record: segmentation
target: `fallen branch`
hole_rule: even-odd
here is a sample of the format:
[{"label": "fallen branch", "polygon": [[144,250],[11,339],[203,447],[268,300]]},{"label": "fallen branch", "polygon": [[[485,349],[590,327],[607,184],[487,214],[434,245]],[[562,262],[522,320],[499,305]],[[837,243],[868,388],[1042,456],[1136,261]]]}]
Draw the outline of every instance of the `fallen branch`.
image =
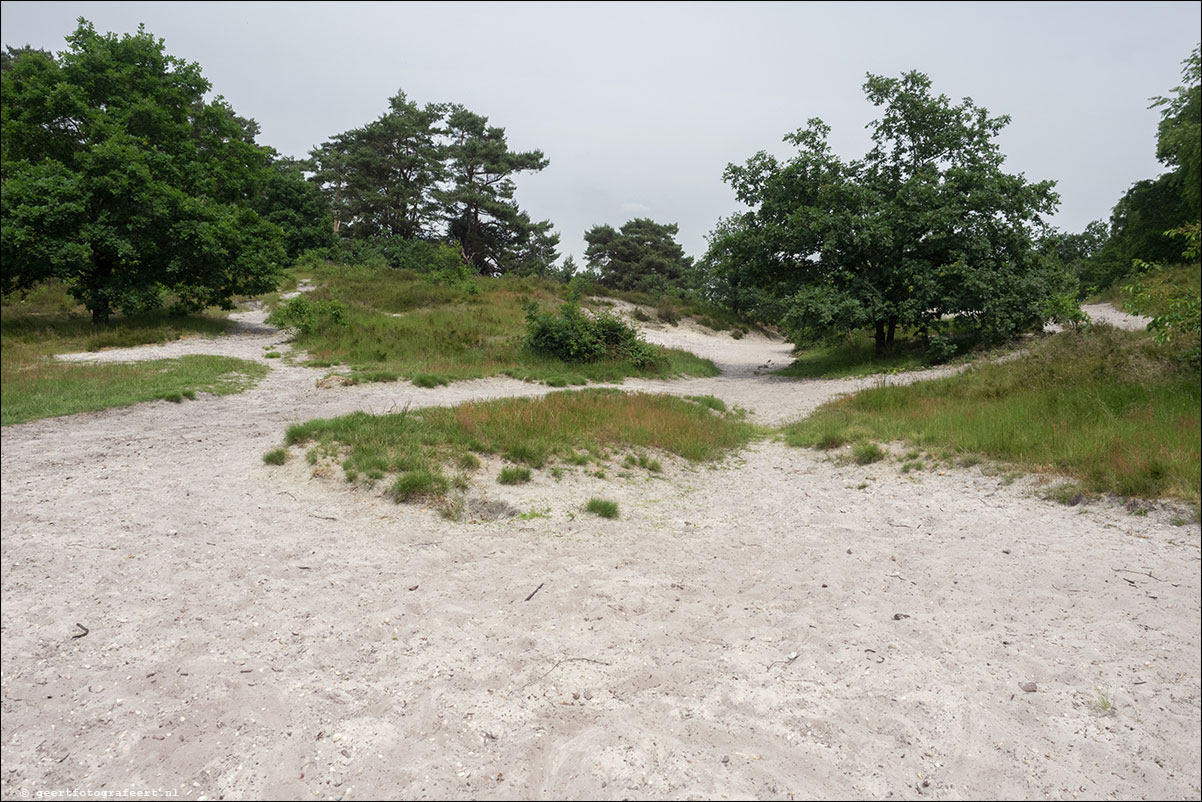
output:
[{"label": "fallen branch", "polygon": [[545,581],[533,590],[525,599],[526,602],[530,601],[534,596],[545,584]]},{"label": "fallen branch", "polygon": [[1124,572],[1136,574],[1142,576],[1146,576],[1155,580],[1163,582],[1166,580],[1153,576],[1150,570],[1146,572],[1141,572],[1130,569],[1118,568],[1112,568],[1111,570],[1115,572]]}]

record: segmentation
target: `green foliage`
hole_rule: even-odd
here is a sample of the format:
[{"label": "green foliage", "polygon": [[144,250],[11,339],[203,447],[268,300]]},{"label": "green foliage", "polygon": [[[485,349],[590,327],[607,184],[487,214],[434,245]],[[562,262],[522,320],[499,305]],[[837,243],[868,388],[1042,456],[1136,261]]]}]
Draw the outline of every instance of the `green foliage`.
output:
[{"label": "green foliage", "polygon": [[973,326],[984,339],[1001,340],[1040,325],[1043,300],[1063,289],[1061,275],[1033,251],[1034,232],[1057,202],[1050,182],[1033,183],[1002,171],[1003,157],[995,140],[1009,118],[993,117],[967,99],[958,105],[930,93],[930,79],[914,71],[897,79],[870,75],[864,87],[872,104],[883,108],[882,116],[872,124],[874,148],[862,159],[845,163],[832,152],[827,140],[830,129],[818,119],[784,139],[799,149],[796,156],[784,164],[764,151],[724,172],[738,199],[753,210],[725,220],[713,234],[707,262],[715,295],[731,297],[747,285],[757,290],[759,300],[781,299],[761,307],[761,313],[774,315],[804,340],[865,327],[873,330],[877,352],[888,351],[899,326],[937,329],[946,315]]},{"label": "green foliage", "polygon": [[591,497],[585,505],[585,510],[600,517],[608,519],[617,519],[619,516],[619,506],[617,502],[596,497]]},{"label": "green foliage", "polygon": [[329,300],[312,301],[306,294],[301,294],[289,300],[282,306],[273,311],[267,318],[267,322],[274,326],[293,330],[299,334],[308,334],[316,330],[336,326],[344,328],[347,324],[347,307],[339,301]]},{"label": "green foliage", "polygon": [[1170,170],[1157,178],[1139,181],[1119,200],[1112,213],[1110,239],[1089,262],[1082,283],[1087,293],[1103,290],[1149,263],[1167,264],[1177,260],[1181,248],[1168,234],[1199,221],[1202,166],[1202,70],[1197,46],[1183,64],[1183,84],[1175,88],[1171,96],[1153,98],[1152,108],[1160,107],[1162,117],[1158,128],[1157,158]]},{"label": "green foliage", "polygon": [[394,266],[424,272],[424,266],[388,252],[405,249],[396,243],[446,240],[475,274],[548,275],[552,270],[558,239],[549,221],[534,222],[514,202],[514,174],[542,170],[548,162],[540,151],[516,152],[509,149],[503,128],[488,125],[488,119],[455,104],[428,104],[421,108],[400,92],[389,100],[389,111],[372,123],[337,135],[311,152],[315,180],[334,212],[336,230],[352,244],[341,243],[334,258],[347,263],[375,265],[378,258]]},{"label": "green foliage", "polygon": [[654,368],[660,361],[659,351],[643,340],[636,330],[614,315],[607,313],[592,315],[585,312],[573,297],[560,305],[559,315],[543,312],[532,298],[525,306],[527,318],[527,345],[533,352],[570,362],[591,362],[605,358],[629,361],[640,369]]},{"label": "green foliage", "polygon": [[5,295],[55,277],[92,312],[94,323],[105,322],[113,311],[134,312],[158,307],[169,290],[181,308],[230,307],[234,295],[258,294],[274,288],[285,255],[282,230],[253,210],[271,176],[272,152],[253,143],[258,125],[237,116],[223,100],[204,101],[210,86],[197,66],[165,54],[162,42],[140,28],[133,36],[100,35],[83,19],[57,59],[35,50],[20,53],[2,73],[2,290]]},{"label": "green foliage", "polygon": [[262,459],[265,464],[278,466],[283,465],[286,461],[288,456],[288,452],[285,448],[277,447],[264,453]]},{"label": "green foliage", "polygon": [[288,260],[295,262],[307,251],[328,248],[336,243],[330,212],[318,188],[306,179],[301,164],[292,159],[276,158],[262,177],[262,184],[252,205],[263,219],[278,226],[284,233],[284,247]]},{"label": "green foliage", "polygon": [[905,440],[918,447],[1006,461],[1031,470],[1049,470],[1079,479],[1090,491],[1146,496],[1171,496],[1196,502],[1200,484],[1199,419],[1200,389],[1196,371],[1184,368],[1167,350],[1145,335],[1096,325],[1042,339],[1016,359],[1000,363],[984,363],[958,376],[899,387],[875,388],[825,405],[802,421],[786,427],[786,441],[793,445],[817,445],[820,441]]},{"label": "green foliage", "polygon": [[497,479],[498,483],[505,485],[512,485],[528,483],[532,476],[530,468],[523,466],[506,466],[500,472]]},{"label": "green foliage", "polygon": [[1171,97],[1155,97],[1152,108],[1161,107],[1162,118],[1158,128],[1157,157],[1161,162],[1173,169],[1181,190],[1185,220],[1197,220],[1202,214],[1202,50],[1197,46],[1183,63],[1183,84],[1175,88]]},{"label": "green foliage", "polygon": [[[1180,357],[1197,370],[1202,364],[1202,295],[1199,291],[1199,263],[1195,262],[1176,270],[1168,270],[1147,266],[1147,279],[1141,276],[1123,288],[1127,296],[1125,307],[1128,311],[1152,318],[1148,326],[1158,343],[1172,344]],[[1186,240],[1185,258],[1197,259],[1199,255],[1199,224],[1195,223],[1167,233]],[[1187,280],[1155,281],[1162,276],[1179,277],[1183,270]]]},{"label": "green foliage", "polygon": [[684,255],[683,248],[674,240],[679,230],[676,224],[660,224],[644,217],[628,221],[617,232],[609,225],[597,225],[584,234],[587,245],[586,256],[589,268],[599,273],[598,283],[612,289],[657,293],[683,286],[685,276],[692,266],[692,260]]}]

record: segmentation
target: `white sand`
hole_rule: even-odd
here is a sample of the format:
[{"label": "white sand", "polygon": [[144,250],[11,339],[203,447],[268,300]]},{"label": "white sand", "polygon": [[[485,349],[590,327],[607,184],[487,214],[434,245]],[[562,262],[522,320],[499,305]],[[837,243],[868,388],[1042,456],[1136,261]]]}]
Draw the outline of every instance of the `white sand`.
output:
[{"label": "white sand", "polygon": [[[1172,509],[1137,516],[1110,502],[1068,507],[1038,499],[1035,478],[1008,484],[977,469],[901,473],[897,460],[859,468],[766,441],[716,466],[692,467],[665,459],[665,475],[537,477],[529,486],[501,487],[483,470],[472,495],[549,517],[456,523],[317,475],[299,457],[276,469],[260,461],[289,423],[343,413],[544,392],[546,387],[492,379],[425,391],[403,383],[315,389],[322,372],[264,359],[274,369],[258,387],[241,395],[177,404],[157,402],[2,429],[3,789],[5,798],[83,789],[94,795],[134,789],[212,798],[763,798],[896,797],[1199,798],[1200,529],[1174,525]],[[752,334],[742,340],[667,326],[647,336],[710,356],[728,371],[718,379],[626,383],[626,388],[721,396],[768,424],[793,419],[831,397],[877,380],[792,382],[755,374],[762,364],[787,364],[787,346]],[[254,359],[281,336],[248,317],[239,335],[89,356],[107,359],[219,352]],[[622,518],[607,522],[580,511],[594,494],[619,501]]]}]

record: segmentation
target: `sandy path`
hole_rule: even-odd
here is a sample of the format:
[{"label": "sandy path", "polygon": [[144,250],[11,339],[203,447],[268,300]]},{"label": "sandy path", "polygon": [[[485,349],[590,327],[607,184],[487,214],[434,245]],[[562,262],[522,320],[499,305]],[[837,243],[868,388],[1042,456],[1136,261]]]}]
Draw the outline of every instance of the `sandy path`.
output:
[{"label": "sandy path", "polygon": [[[548,517],[457,524],[311,474],[300,459],[272,469],[259,460],[290,422],[342,413],[546,391],[514,380],[467,382],[429,392],[402,383],[315,390],[319,372],[266,359],[273,372],[249,393],[176,405],[159,402],[2,429],[3,789],[5,798],[82,789],[94,795],[132,789],[214,798],[817,797],[1199,797],[1199,539],[1197,526],[1173,526],[1170,511],[1134,516],[1114,505],[1058,506],[975,470],[901,474],[895,463],[853,468],[769,441],[712,468],[670,464],[663,478],[540,477],[517,490],[479,478],[475,492]],[[751,337],[697,343],[730,374],[686,383],[627,382],[627,387],[710,393],[755,409],[762,422],[784,421],[864,382],[783,382],[754,374],[781,346]],[[276,334],[264,328],[204,344],[205,352],[256,358]],[[592,494],[619,500],[623,518],[608,522],[578,513]]]}]

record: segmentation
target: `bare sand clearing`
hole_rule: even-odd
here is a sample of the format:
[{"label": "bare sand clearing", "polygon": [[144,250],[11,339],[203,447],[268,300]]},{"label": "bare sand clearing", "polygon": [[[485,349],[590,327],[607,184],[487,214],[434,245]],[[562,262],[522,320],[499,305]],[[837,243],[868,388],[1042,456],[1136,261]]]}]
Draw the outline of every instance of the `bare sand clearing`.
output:
[{"label": "bare sand clearing", "polygon": [[[1175,526],[1171,509],[1136,515],[1111,502],[1069,508],[1039,499],[1029,478],[1009,485],[976,469],[900,473],[896,462],[857,468],[766,441],[716,466],[667,465],[662,477],[549,477],[512,489],[478,477],[470,522],[454,523],[317,475],[299,458],[278,469],[260,462],[290,422],[345,413],[546,391],[509,379],[465,382],[432,391],[395,384],[315,389],[320,372],[271,360],[270,376],[248,393],[181,404],[160,402],[3,428],[3,796],[145,792],[191,798],[773,798],[898,797],[1199,798],[1200,578],[1198,526]],[[682,326],[648,332],[655,341],[684,345],[719,361],[726,374],[706,381],[626,382],[629,388],[712,394],[754,410],[754,419],[776,424],[875,380],[791,382],[755,374],[787,361],[787,346],[755,334],[738,341]],[[161,358],[192,350],[256,358],[281,336],[246,312],[241,333],[89,358]],[[593,494],[618,500],[623,517],[609,522],[579,511]],[[525,516],[487,520],[503,504]]]}]

